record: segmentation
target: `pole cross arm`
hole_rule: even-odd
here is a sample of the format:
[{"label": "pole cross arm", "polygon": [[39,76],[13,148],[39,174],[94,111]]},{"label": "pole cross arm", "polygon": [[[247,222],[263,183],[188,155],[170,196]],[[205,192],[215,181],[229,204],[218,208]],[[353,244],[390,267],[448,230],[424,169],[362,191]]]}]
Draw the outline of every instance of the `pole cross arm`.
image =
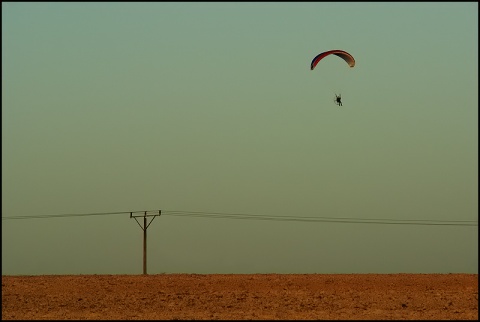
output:
[{"label": "pole cross arm", "polygon": [[[142,230],[146,230],[150,225],[154,219],[156,217],[161,215],[161,210],[158,210],[158,214],[147,214],[147,212],[146,212],[142,215],[133,215],[132,211],[131,213],[130,211],[130,218],[134,218]],[[143,217],[145,221],[146,217],[153,217],[147,225],[143,227],[142,226],[138,221],[137,218],[139,217]]]},{"label": "pole cross arm", "polygon": [[[158,214],[157,211],[142,211],[130,212],[130,218],[141,217],[153,217],[160,216],[161,214],[161,210],[158,210]],[[138,215],[133,215],[136,213],[142,213]]]}]

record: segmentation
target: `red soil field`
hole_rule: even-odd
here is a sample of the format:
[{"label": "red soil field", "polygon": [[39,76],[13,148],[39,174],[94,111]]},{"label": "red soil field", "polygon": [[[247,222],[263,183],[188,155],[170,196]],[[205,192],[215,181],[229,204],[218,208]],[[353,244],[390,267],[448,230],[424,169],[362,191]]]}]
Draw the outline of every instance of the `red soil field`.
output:
[{"label": "red soil field", "polygon": [[159,319],[167,320],[216,319],[228,320],[265,319],[281,320],[290,319],[334,319],[421,320],[478,320],[478,274],[213,274],[209,275],[195,274],[159,274],[155,275],[64,275],[42,276],[2,276],[2,320],[23,319],[29,320],[42,319],[58,320],[79,319],[86,320],[109,319],[136,320]]}]

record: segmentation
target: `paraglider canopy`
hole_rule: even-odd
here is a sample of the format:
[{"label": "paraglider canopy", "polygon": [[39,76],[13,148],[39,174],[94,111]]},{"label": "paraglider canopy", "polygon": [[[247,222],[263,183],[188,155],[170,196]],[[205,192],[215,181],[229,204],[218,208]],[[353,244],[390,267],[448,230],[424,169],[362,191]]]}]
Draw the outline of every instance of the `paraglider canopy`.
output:
[{"label": "paraglider canopy", "polygon": [[331,50],[329,51],[323,52],[319,54],[312,60],[311,65],[311,70],[313,70],[319,62],[319,61],[328,56],[332,54],[342,58],[343,59],[347,62],[350,67],[354,67],[355,65],[355,60],[352,55],[345,51],[341,50]]}]

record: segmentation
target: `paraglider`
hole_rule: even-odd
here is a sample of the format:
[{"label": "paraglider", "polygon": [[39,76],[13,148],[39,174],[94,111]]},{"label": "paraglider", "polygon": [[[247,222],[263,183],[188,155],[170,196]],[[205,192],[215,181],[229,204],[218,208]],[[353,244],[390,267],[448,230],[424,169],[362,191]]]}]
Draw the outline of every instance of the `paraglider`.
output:
[{"label": "paraglider", "polygon": [[311,65],[311,70],[313,70],[322,59],[332,54],[337,56],[340,57],[346,61],[352,69],[355,65],[355,60],[353,56],[347,52],[342,50],[331,50],[319,54],[312,60]]},{"label": "paraglider", "polygon": [[[347,63],[350,68],[353,68],[355,65],[355,60],[353,56],[349,53],[345,51],[341,50],[331,50],[329,51],[323,52],[314,57],[312,61],[311,60],[310,70],[314,70],[317,65],[321,60],[330,55],[335,55],[341,58]],[[341,98],[341,94],[337,96],[335,93],[335,97],[334,101],[336,105],[341,106],[342,106]]]},{"label": "paraglider", "polygon": [[341,94],[338,95],[338,97],[335,93],[335,98],[334,100],[335,104],[339,105],[337,106],[342,106],[341,98]]}]

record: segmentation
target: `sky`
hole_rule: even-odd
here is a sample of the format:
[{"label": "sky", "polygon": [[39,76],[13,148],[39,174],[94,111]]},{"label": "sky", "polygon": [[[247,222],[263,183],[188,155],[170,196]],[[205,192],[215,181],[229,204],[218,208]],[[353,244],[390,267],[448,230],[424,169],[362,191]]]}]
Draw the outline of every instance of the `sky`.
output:
[{"label": "sky", "polygon": [[[130,218],[130,211],[161,210],[161,216],[147,218],[147,273],[248,274],[260,273],[309,274],[478,273],[478,2],[423,3],[207,2],[30,3],[2,2],[2,275],[87,274],[143,274],[143,218]],[[310,71],[311,60],[319,53],[334,49],[342,49],[353,55],[357,63],[352,69],[338,56],[328,56]],[[342,95],[343,107],[333,104],[335,93]]]}]

